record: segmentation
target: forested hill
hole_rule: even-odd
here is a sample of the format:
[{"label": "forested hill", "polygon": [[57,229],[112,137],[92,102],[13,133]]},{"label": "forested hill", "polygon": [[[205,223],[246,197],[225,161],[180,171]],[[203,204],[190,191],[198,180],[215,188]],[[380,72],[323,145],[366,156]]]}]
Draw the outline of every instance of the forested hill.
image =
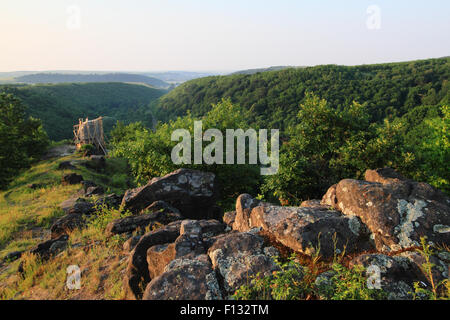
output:
[{"label": "forested hill", "polygon": [[223,98],[230,97],[231,101],[251,110],[255,120],[260,124],[275,127],[285,128],[294,119],[298,111],[299,104],[303,102],[306,92],[313,92],[337,108],[348,106],[354,101],[367,105],[373,121],[379,121],[391,114],[401,115],[417,105],[435,105],[444,99],[449,101],[450,58],[433,59],[400,63],[354,66],[327,65],[303,68],[291,68],[248,75],[216,76],[192,80],[181,85],[160,99],[153,107],[159,120],[165,120],[186,114],[189,109],[193,115],[202,115],[211,109],[211,104],[216,103]]},{"label": "forested hill", "polygon": [[118,119],[126,123],[140,121],[149,126],[152,124],[152,116],[148,107],[149,103],[157,99],[166,93],[166,90],[155,89],[142,85],[119,83],[85,83],[83,84],[28,85],[0,86],[0,92],[4,91],[12,93],[22,100],[27,109],[28,114],[42,120],[44,128],[51,139],[56,141],[73,137],[72,127],[81,118],[90,117],[107,116],[104,122],[106,130],[111,129]]},{"label": "forested hill", "polygon": [[47,73],[35,73],[37,74],[24,75],[15,78],[15,81],[28,84],[45,84],[68,83],[77,83],[100,82],[113,82],[136,83],[146,84],[155,88],[165,89],[169,88],[170,84],[162,80],[144,75],[121,73],[99,74],[69,74]]}]

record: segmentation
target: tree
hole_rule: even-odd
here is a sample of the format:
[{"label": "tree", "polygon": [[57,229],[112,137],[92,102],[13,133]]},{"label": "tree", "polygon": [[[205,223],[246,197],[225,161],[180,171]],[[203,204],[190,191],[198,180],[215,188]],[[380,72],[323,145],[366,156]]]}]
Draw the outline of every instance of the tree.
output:
[{"label": "tree", "polygon": [[11,94],[0,93],[0,169],[0,188],[4,188],[9,182],[21,169],[25,168],[33,161],[39,158],[44,151],[49,142],[46,134],[42,127],[40,120],[31,117],[26,119],[25,110],[20,100]]}]

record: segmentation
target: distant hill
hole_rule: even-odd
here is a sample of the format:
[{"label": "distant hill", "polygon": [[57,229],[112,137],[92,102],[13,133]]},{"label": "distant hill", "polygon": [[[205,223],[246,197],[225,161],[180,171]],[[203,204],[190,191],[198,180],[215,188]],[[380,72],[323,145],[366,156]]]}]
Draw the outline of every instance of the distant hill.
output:
[{"label": "distant hill", "polygon": [[353,66],[326,65],[300,68],[288,68],[276,71],[254,73],[249,71],[243,71],[251,74],[235,74],[224,76],[215,76],[192,80],[182,84],[151,105],[158,120],[172,119],[186,114],[188,110],[195,116],[204,115],[211,109],[211,105],[217,103],[223,98],[231,98],[232,102],[251,110],[252,121],[267,128],[285,128],[291,124],[299,110],[299,105],[303,102],[306,92],[312,92],[325,99],[336,108],[343,108],[350,105],[354,101],[367,105],[373,121],[380,121],[389,115],[402,115],[418,105],[435,105],[444,99],[450,100],[450,58],[440,58],[399,63]]},{"label": "distant hill", "polygon": [[94,74],[73,74],[51,73],[36,73],[34,74],[30,74],[14,77],[15,82],[30,84],[46,84],[69,83],[84,83],[97,82],[97,83],[106,82],[140,83],[148,85],[156,88],[169,89],[170,84],[162,80],[144,75],[124,73]]},{"label": "distant hill", "polygon": [[283,66],[275,66],[266,68],[251,69],[243,70],[232,73],[231,73],[232,75],[235,74],[250,75],[262,72],[275,71],[283,70],[284,69],[291,68],[293,67]]},{"label": "distant hill", "polygon": [[205,73],[199,72],[179,71],[169,71],[165,72],[147,72],[143,73],[144,75],[155,78],[160,79],[166,82],[173,83],[182,83],[190,80],[209,76],[218,75],[218,73]]},{"label": "distant hill", "polygon": [[5,91],[14,94],[22,100],[26,106],[28,114],[42,120],[44,127],[50,138],[56,141],[73,137],[72,128],[79,118],[105,116],[105,130],[110,129],[118,119],[126,123],[140,121],[151,127],[154,119],[147,105],[168,92],[165,90],[152,88],[142,85],[119,83],[72,83],[74,84],[32,85],[0,85],[0,92]]}]

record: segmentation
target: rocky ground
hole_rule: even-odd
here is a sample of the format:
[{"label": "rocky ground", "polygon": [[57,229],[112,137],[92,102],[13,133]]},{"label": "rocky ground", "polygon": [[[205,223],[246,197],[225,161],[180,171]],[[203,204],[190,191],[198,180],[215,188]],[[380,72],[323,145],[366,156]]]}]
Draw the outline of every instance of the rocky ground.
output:
[{"label": "rocky ground", "polygon": [[[299,207],[283,207],[258,200],[247,194],[240,195],[236,200],[236,210],[225,213],[216,205],[217,187],[214,174],[191,170],[181,169],[161,178],[154,178],[145,186],[127,190],[124,195],[106,194],[103,188],[75,173],[63,175],[62,184],[82,186],[81,190],[60,205],[65,214],[54,222],[50,229],[51,237],[28,252],[48,260],[64,251],[74,231],[86,227],[86,217],[96,216],[99,206],[124,209],[131,214],[111,221],[104,228],[105,237],[110,240],[117,236],[125,240],[119,254],[125,265],[120,282],[126,299],[228,299],[254,276],[270,275],[280,269],[273,259],[287,252],[329,260],[340,254],[348,255],[348,266],[361,265],[367,268],[375,266],[380,270],[380,284],[390,299],[413,299],[414,283],[419,282],[425,287],[430,288],[449,277],[450,213],[450,198],[427,184],[408,180],[389,168],[366,171],[365,181],[346,179],[331,187],[321,200],[307,200]],[[424,237],[436,250],[430,258],[434,266],[432,280],[422,266],[427,262],[425,257],[417,251]],[[104,166],[105,158],[93,155],[85,165],[95,170]],[[4,260],[19,260],[26,252],[11,252]],[[59,163],[61,167],[69,168],[81,165],[70,161]],[[325,281],[334,274],[328,270],[317,278]],[[18,273],[23,272],[23,264],[19,264]]]}]

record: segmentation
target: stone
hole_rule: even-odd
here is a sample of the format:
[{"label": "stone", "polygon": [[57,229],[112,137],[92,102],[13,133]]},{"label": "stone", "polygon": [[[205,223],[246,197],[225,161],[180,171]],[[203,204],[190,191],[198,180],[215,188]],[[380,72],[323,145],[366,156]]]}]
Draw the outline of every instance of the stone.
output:
[{"label": "stone", "polygon": [[387,293],[389,300],[410,300],[413,298],[412,294],[414,291],[414,282],[424,280],[423,277],[417,277],[417,268],[406,259],[402,257],[392,257],[382,254],[363,254],[351,260],[349,266],[362,265],[366,270],[366,275],[368,278],[368,282],[373,286],[374,290],[380,289]]},{"label": "stone", "polygon": [[310,256],[318,254],[324,258],[330,258],[345,251],[347,253],[356,253],[368,250],[373,249],[370,239],[370,233],[358,217],[350,216],[345,216],[334,210],[322,209],[324,208],[265,206],[260,206],[253,209],[251,213],[250,222],[250,228],[260,227],[271,235],[278,241],[285,246],[293,250]]},{"label": "stone", "polygon": [[73,170],[77,168],[73,165],[71,161],[63,161],[58,164],[58,170]]},{"label": "stone", "polygon": [[145,214],[136,216],[131,216],[115,220],[109,223],[106,228],[106,232],[108,236],[125,233],[132,232],[139,229],[144,230],[147,228],[151,228],[170,223],[178,220],[182,220],[184,218],[178,213],[173,213],[168,211],[166,212],[154,212],[149,214]]},{"label": "stone", "polygon": [[233,224],[234,224],[236,215],[236,211],[228,211],[230,212],[225,212],[223,218],[223,222],[228,226],[232,228]]},{"label": "stone", "polygon": [[173,261],[166,267],[165,272],[152,280],[147,286],[143,295],[143,300],[217,300],[222,299],[222,295],[220,289],[218,280],[206,255],[202,255],[192,259],[178,259]]},{"label": "stone", "polygon": [[141,238],[143,236],[137,235],[139,236],[134,236],[130,237],[127,241],[124,242],[123,246],[123,250],[126,252],[131,252],[135,247]]},{"label": "stone", "polygon": [[264,249],[264,241],[262,237],[248,232],[234,232],[218,236],[213,245],[209,248],[208,253],[212,263],[213,268],[220,276],[223,280],[223,285],[226,295],[232,294],[241,286],[249,282],[252,276],[256,276],[259,272],[261,276],[269,275],[274,271],[278,269],[272,258],[265,254]]},{"label": "stone", "polygon": [[82,176],[75,173],[69,173],[71,174],[67,174],[62,177],[62,184],[65,185],[72,185],[81,183],[83,181],[83,177]]},{"label": "stone", "polygon": [[72,231],[78,228],[84,227],[86,224],[83,214],[74,213],[72,214],[68,214],[56,220],[53,224],[50,229],[51,233],[51,238],[56,239],[64,235],[66,235]]},{"label": "stone", "polygon": [[141,237],[130,255],[125,275],[124,284],[126,294],[129,299],[140,299],[142,296],[142,290],[151,280],[149,275],[147,259],[147,251],[150,247],[161,244],[171,243],[176,240],[180,233],[181,221],[176,221],[156,230],[150,232]]},{"label": "stone", "polygon": [[185,220],[181,222],[180,231],[180,235],[173,243],[153,246],[147,250],[147,261],[149,269],[150,278],[154,278],[161,274],[168,263],[173,260],[180,258],[194,258],[199,255],[205,254],[209,246],[210,242],[206,240],[224,232],[225,225],[215,220]]},{"label": "stone", "polygon": [[397,178],[389,178],[392,174],[388,177],[373,173],[366,174],[371,179],[385,182],[383,183],[362,181],[347,179],[340,181],[336,188],[337,208],[346,215],[359,217],[372,233],[377,249],[382,252],[396,251],[420,245],[420,238],[426,236],[428,240],[436,244],[443,244],[450,243],[450,200],[439,191],[426,184]]},{"label": "stone", "polygon": [[208,215],[208,211],[215,202],[217,197],[217,189],[215,183],[215,175],[212,173],[203,172],[195,170],[184,169],[180,169],[162,177],[153,179],[146,185],[142,187],[128,190],[125,194],[122,203],[124,208],[136,213],[147,207],[155,201],[162,200],[179,209],[184,217],[196,219],[201,219]]},{"label": "stone", "polygon": [[251,212],[254,207],[260,206],[269,205],[259,200],[255,199],[249,194],[241,194],[236,201],[236,212],[235,219],[233,225],[233,229],[239,231],[244,232],[250,229],[249,221]]},{"label": "stone", "polygon": [[329,207],[329,206],[321,204],[321,200],[306,200],[301,203],[300,207],[314,208],[323,209],[328,209]]},{"label": "stone", "polygon": [[326,193],[323,197],[321,201],[321,204],[333,208],[337,208],[336,189],[337,184],[335,184],[328,189]]}]

